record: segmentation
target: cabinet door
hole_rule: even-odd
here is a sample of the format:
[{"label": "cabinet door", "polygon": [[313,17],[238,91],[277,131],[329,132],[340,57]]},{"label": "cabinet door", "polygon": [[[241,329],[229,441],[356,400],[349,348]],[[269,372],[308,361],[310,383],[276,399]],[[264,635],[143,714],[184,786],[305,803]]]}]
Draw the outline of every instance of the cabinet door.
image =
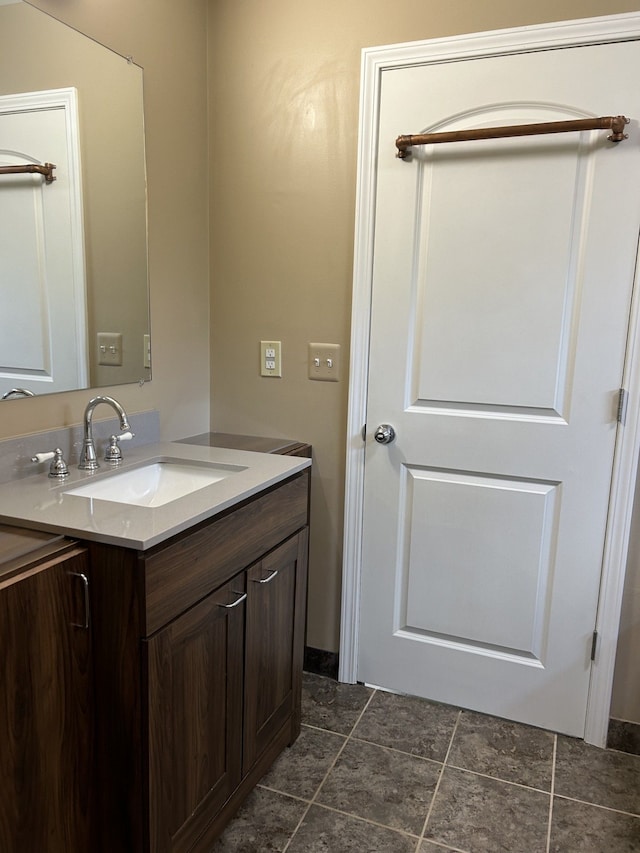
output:
[{"label": "cabinet door", "polygon": [[304,622],[304,603],[306,592],[306,530],[290,539],[248,570],[247,575],[247,617],[245,663],[245,720],[243,770],[245,774],[285,723],[291,725],[291,741],[297,736],[296,723],[299,701],[303,646],[302,626]]},{"label": "cabinet door", "polygon": [[29,570],[0,589],[0,646],[2,653],[0,672],[0,851],[41,851],[49,853],[90,850],[89,827],[89,800],[92,759],[91,748],[92,703],[91,699],[90,636],[86,603],[87,553],[78,548]]},{"label": "cabinet door", "polygon": [[143,644],[146,654],[148,686],[148,737],[149,849],[155,853],[178,853],[189,850],[240,781],[242,737],[242,693],[245,578],[242,574],[200,602]]}]

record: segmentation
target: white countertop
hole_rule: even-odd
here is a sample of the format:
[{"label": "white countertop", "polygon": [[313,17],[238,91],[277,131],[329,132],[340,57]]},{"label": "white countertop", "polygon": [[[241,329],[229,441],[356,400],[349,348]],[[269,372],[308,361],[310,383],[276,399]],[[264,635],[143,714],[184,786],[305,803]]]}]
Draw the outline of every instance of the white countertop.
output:
[{"label": "white countertop", "polygon": [[[202,521],[207,519],[309,467],[312,461],[307,458],[165,442],[145,445],[137,449],[130,445],[123,449],[124,461],[116,468],[101,460],[98,471],[88,473],[70,465],[70,475],[60,482],[48,477],[49,463],[42,463],[39,474],[0,485],[0,522],[31,529],[60,533],[69,536],[142,550],[148,549]],[[181,461],[210,463],[243,467],[231,476],[158,507],[137,506],[64,493],[69,489],[156,461]]]}]

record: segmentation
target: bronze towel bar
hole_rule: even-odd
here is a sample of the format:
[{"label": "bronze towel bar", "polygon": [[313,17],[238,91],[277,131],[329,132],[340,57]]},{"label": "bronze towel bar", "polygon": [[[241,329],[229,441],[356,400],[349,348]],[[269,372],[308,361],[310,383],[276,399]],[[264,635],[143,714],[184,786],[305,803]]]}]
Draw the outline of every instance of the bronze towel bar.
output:
[{"label": "bronze towel bar", "polygon": [[32,164],[28,164],[17,166],[0,166],[0,175],[20,174],[29,173],[36,173],[41,174],[45,177],[45,181],[48,185],[56,179],[52,172],[56,168],[55,164],[45,163],[44,165]]},{"label": "bronze towel bar", "polygon": [[609,129],[613,132],[607,138],[615,143],[629,137],[622,131],[631,120],[623,115],[584,119],[484,128],[400,136],[396,139],[397,157],[405,159],[409,153],[411,146],[463,141],[469,141],[568,132],[586,130]]}]

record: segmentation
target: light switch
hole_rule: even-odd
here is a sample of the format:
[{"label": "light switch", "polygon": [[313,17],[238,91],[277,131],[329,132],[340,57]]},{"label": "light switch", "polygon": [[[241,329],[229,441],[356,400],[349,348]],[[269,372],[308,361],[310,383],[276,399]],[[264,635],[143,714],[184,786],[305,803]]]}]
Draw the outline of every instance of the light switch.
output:
[{"label": "light switch", "polygon": [[281,341],[260,341],[260,376],[282,378],[281,355]]},{"label": "light switch", "polygon": [[118,366],[122,366],[122,354],[123,350],[122,337],[122,333],[111,333],[99,332],[97,335],[98,357],[98,364],[103,365]]},{"label": "light switch", "polygon": [[324,381],[339,381],[340,377],[340,345],[336,344],[318,343],[309,343],[308,348],[308,375],[310,379]]}]

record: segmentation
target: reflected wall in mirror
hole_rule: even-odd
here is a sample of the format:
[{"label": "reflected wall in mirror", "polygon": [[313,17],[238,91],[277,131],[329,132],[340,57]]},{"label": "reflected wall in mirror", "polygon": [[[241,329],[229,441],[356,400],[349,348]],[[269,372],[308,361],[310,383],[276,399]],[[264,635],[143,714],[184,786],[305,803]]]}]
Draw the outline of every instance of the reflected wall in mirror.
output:
[{"label": "reflected wall in mirror", "polygon": [[[16,388],[39,394],[128,383],[151,379],[147,264],[146,181],[144,147],[142,68],[20,0],[0,0],[0,167],[54,162],[53,183],[40,174],[0,174],[0,399]],[[75,343],[72,356],[68,344],[73,337]],[[75,136],[70,121],[77,117]]]}]

